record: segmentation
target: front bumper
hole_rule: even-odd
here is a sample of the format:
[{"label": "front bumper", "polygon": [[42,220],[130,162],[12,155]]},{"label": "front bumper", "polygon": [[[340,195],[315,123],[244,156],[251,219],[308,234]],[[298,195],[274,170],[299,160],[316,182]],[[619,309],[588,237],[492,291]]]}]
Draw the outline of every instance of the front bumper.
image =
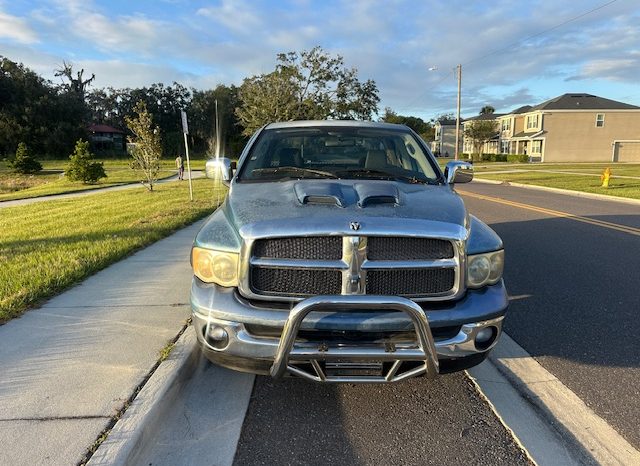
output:
[{"label": "front bumper", "polygon": [[[463,298],[455,302],[418,304],[405,298],[378,296],[327,296],[308,298],[289,310],[266,302],[246,301],[235,290],[204,283],[194,277],[191,293],[193,325],[204,353],[212,362],[237,370],[279,377],[286,373],[293,374],[317,381],[380,382],[391,382],[422,374],[430,376],[437,374],[439,361],[482,355],[492,348],[500,335],[503,317],[508,304],[506,292],[502,282],[480,290],[468,290]],[[332,331],[381,333],[398,332],[403,335],[410,331],[414,336],[411,341],[389,339],[353,344],[343,342],[334,345],[331,339],[325,341],[297,339],[299,331],[324,332]],[[382,369],[378,376],[329,376],[325,368],[330,360],[333,367],[347,367],[355,361],[374,361]],[[478,332],[491,327],[494,334],[489,344],[477,345]],[[459,326],[457,333],[440,338],[434,338],[440,328],[450,329]],[[213,328],[223,337],[213,341],[208,336]],[[253,332],[253,328],[272,329],[266,335]],[[414,361],[404,370],[400,370],[401,361]]]}]

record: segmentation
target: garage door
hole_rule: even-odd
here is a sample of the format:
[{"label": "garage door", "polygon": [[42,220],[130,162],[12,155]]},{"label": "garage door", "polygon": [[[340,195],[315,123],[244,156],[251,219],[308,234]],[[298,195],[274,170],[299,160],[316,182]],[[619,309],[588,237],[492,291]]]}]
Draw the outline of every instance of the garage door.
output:
[{"label": "garage door", "polygon": [[640,141],[626,141],[622,142],[615,142],[614,159],[615,162],[640,162]]}]

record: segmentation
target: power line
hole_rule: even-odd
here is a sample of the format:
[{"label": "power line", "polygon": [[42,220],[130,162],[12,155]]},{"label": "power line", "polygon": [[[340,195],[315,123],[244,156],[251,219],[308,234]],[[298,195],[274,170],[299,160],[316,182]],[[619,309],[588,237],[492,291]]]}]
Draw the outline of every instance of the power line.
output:
[{"label": "power line", "polygon": [[543,35],[549,32],[557,29],[565,25],[575,21],[604,8],[618,1],[619,0],[612,0],[608,2],[581,14],[571,18],[563,22],[537,33],[518,40],[504,47],[495,50],[462,64],[466,67],[470,64],[488,57],[507,50],[518,44]]}]

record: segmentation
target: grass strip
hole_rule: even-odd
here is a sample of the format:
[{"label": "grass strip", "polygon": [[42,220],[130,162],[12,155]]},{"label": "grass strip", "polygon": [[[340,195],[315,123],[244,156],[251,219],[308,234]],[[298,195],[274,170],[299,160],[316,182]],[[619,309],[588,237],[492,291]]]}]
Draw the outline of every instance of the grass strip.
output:
[{"label": "grass strip", "polygon": [[[187,183],[175,182],[158,185],[156,191],[149,193],[146,189],[118,191],[65,200],[54,200],[46,202],[0,209],[0,323],[4,323],[94,273],[138,250],[211,213],[214,209],[218,195],[210,179],[194,180],[194,201],[190,203]],[[226,191],[225,187],[216,188]]]},{"label": "grass strip", "polygon": [[[68,181],[64,176],[63,172],[69,163],[69,159],[42,161],[43,171],[32,175],[22,175],[14,173],[7,167],[6,163],[0,163],[0,201],[22,199],[81,191],[139,182],[141,178],[140,174],[131,169],[129,165],[130,159],[97,159],[103,163],[107,177],[93,184],[86,184]],[[167,177],[177,173],[174,160],[162,160],[159,178]],[[192,170],[200,170],[204,169],[205,160],[198,160],[191,163]]]},{"label": "grass strip", "polygon": [[610,181],[609,188],[602,188],[599,177],[594,177],[553,173],[542,173],[531,171],[530,172],[495,174],[486,174],[478,173],[478,178],[511,182],[562,189],[620,197],[636,199],[640,199],[640,180],[619,178],[613,177]]},{"label": "grass strip", "polygon": [[[640,199],[640,179],[628,178],[621,178],[619,176],[640,177],[640,164],[618,163],[540,163],[524,164],[475,162],[474,167],[475,178],[511,182],[547,187],[636,199]],[[601,187],[600,175],[606,168],[611,168],[613,174],[608,188]],[[438,159],[438,163],[443,167],[452,159]]]}]

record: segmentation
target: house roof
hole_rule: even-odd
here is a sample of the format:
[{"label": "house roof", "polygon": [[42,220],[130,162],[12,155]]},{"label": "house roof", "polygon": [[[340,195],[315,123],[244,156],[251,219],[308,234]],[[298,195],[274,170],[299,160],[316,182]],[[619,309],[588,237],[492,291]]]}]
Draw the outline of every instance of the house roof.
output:
[{"label": "house roof", "polygon": [[[443,118],[436,121],[442,126],[453,125],[455,126],[456,124],[456,120],[454,119],[449,119]],[[461,123],[465,120],[461,118],[460,121]]]},{"label": "house roof", "polygon": [[91,124],[93,125],[89,125],[87,129],[91,132],[96,133],[124,133],[123,131],[108,125],[100,124]]},{"label": "house roof", "polygon": [[512,138],[528,138],[540,135],[546,132],[540,131],[536,130],[538,131],[528,132],[520,132],[516,134],[513,135]]},{"label": "house roof", "polygon": [[491,113],[489,114],[482,114],[472,117],[467,118],[466,117],[465,122],[470,121],[476,121],[493,120],[498,119],[496,118],[506,115],[504,114]]},{"label": "house roof", "polygon": [[612,110],[635,109],[640,109],[640,107],[633,105],[620,102],[589,94],[579,93],[567,93],[546,101],[531,108],[529,111],[546,110]]},{"label": "house roof", "polygon": [[512,111],[510,114],[520,114],[529,112],[532,108],[532,106],[530,105],[524,105],[526,106],[522,106]]}]

